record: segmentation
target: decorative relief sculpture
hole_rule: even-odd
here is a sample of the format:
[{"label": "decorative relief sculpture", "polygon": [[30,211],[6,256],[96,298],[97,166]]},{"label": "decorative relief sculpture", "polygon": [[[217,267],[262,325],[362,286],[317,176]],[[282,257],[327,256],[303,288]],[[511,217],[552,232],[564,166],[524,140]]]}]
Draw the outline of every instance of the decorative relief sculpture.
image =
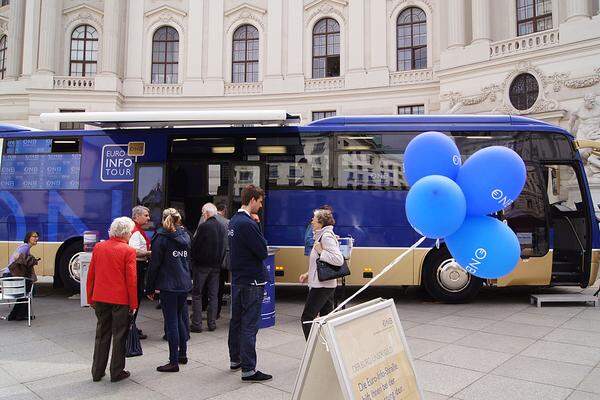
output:
[{"label": "decorative relief sculpture", "polygon": [[[589,93],[584,96],[584,104],[570,115],[569,130],[576,136],[577,140],[597,141],[600,147],[600,106],[597,101],[596,97],[593,93]],[[585,168],[589,178],[596,181],[600,181],[600,151],[589,148],[581,148],[580,152],[585,164]]]}]

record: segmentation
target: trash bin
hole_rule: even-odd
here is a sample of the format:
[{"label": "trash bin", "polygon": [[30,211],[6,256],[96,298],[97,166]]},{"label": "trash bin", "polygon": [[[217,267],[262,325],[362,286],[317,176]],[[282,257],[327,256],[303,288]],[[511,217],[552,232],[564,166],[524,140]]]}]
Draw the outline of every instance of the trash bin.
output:
[{"label": "trash bin", "polygon": [[268,257],[264,260],[264,265],[268,272],[268,281],[264,288],[264,294],[261,313],[260,329],[275,326],[275,255],[279,248],[268,246]]}]

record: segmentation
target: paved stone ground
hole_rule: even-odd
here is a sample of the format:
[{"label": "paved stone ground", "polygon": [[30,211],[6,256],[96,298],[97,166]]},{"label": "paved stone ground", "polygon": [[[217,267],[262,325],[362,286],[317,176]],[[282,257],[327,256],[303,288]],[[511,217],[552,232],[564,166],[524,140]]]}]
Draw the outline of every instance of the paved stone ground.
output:
[{"label": "paved stone ground", "polygon": [[[471,304],[449,305],[430,302],[418,289],[403,293],[398,289],[377,289],[366,292],[364,299],[374,297],[394,297],[415,362],[418,377],[428,399],[556,399],[583,400],[600,399],[600,309],[581,305],[537,307],[529,305],[530,289],[487,289]],[[77,399],[289,399],[305,345],[299,322],[305,291],[298,288],[278,288],[277,325],[259,333],[257,345],[260,369],[276,376],[272,381],[262,384],[242,383],[239,373],[228,372],[227,337],[227,319],[219,320],[216,332],[193,333],[189,346],[190,363],[178,374],[159,374],[154,368],[168,361],[168,346],[160,339],[163,327],[161,313],[147,302],[142,307],[138,325],[151,337],[143,342],[144,356],[127,360],[127,368],[132,374],[131,379],[112,385],[106,378],[99,383],[92,383],[90,372],[95,322],[91,309],[80,309],[78,301],[67,299],[65,293],[54,291],[47,285],[40,288],[40,297],[35,299],[34,308],[37,317],[29,329],[25,323],[0,321],[0,400]],[[581,289],[547,289],[543,292],[577,292]]]}]

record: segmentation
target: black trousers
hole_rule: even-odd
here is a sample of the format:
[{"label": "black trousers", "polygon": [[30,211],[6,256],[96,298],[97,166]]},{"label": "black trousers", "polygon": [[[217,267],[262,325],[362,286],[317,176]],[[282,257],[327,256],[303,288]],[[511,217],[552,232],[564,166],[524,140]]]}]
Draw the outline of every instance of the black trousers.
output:
[{"label": "black trousers", "polygon": [[125,369],[126,341],[129,325],[129,306],[95,302],[95,312],[97,319],[97,324],[92,367],[92,378],[100,378],[104,374],[108,360],[111,342],[112,337],[112,353],[110,367],[110,375],[112,379],[116,377]]},{"label": "black trousers", "polygon": [[[7,317],[7,320],[11,321],[16,320],[23,320],[27,319],[28,315],[28,307],[26,299],[21,299],[16,301],[18,302],[14,305],[11,311]],[[28,280],[25,281],[26,287],[26,291],[29,292],[32,285],[32,281]]]},{"label": "black trousers", "polygon": [[229,276],[229,270],[221,268],[220,273],[219,279],[218,298],[218,302],[217,319],[221,318],[220,317],[222,306],[223,298],[225,290],[225,284],[228,280]]},{"label": "black trousers", "polygon": [[312,325],[313,324],[305,324],[304,321],[312,321],[318,316],[323,316],[329,314],[334,309],[334,298],[335,288],[310,288],[301,318],[303,332],[306,340],[308,339]]}]

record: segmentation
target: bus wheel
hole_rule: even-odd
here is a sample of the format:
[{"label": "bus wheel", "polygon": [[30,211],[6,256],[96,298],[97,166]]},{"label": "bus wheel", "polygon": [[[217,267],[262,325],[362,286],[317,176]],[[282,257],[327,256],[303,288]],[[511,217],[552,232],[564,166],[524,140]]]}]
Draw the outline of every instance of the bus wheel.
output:
[{"label": "bus wheel", "polygon": [[424,261],[422,277],[423,286],[428,293],[436,300],[447,303],[459,303],[471,300],[478,292],[482,285],[482,280],[468,273],[458,265],[446,249],[442,249],[429,254]]},{"label": "bus wheel", "polygon": [[80,269],[79,254],[82,250],[82,242],[77,241],[67,245],[61,253],[59,260],[59,272],[65,288],[74,292],[80,292]]}]

